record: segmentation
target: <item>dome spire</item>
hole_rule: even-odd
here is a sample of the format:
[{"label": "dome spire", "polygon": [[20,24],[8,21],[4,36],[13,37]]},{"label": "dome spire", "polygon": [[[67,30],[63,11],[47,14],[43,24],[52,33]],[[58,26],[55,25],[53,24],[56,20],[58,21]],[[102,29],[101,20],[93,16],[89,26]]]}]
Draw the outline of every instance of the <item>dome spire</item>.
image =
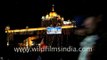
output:
[{"label": "dome spire", "polygon": [[54,3],[52,6],[52,10],[54,13]]}]

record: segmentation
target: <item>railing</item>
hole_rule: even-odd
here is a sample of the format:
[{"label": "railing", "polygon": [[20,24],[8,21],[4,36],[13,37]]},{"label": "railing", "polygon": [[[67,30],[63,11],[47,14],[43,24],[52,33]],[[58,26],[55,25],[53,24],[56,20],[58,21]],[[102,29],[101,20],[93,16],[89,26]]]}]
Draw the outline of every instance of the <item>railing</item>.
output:
[{"label": "railing", "polygon": [[[33,28],[21,29],[9,30],[5,30],[5,33],[10,33],[23,32],[28,32],[35,31],[46,30],[46,27],[42,27],[38,28]],[[63,26],[60,28],[65,29],[74,28],[74,26]]]}]

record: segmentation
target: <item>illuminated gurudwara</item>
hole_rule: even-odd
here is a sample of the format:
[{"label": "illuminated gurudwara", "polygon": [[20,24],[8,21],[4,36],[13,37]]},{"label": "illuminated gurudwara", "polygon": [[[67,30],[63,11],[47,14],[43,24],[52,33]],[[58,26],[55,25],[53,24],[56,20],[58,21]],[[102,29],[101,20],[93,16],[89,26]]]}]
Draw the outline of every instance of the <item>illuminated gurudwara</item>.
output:
[{"label": "illuminated gurudwara", "polygon": [[[30,46],[34,45],[33,42],[33,40],[36,40],[40,38],[41,37],[42,42],[46,43],[47,45],[56,46],[62,46],[63,42],[67,44],[67,42],[71,34],[72,28],[76,27],[75,26],[75,23],[73,21],[69,20],[65,21],[64,18],[65,17],[62,17],[56,13],[54,9],[54,5],[52,5],[52,11],[48,14],[46,16],[42,16],[41,27],[37,28],[29,28],[28,26],[24,29],[20,29],[10,30],[10,28],[8,25],[5,29],[5,33],[7,33],[7,45],[9,45],[10,41],[14,41],[14,35],[22,35],[20,34],[25,35],[34,35],[34,36],[29,36],[26,38],[25,38],[23,42],[18,45],[22,46]],[[46,34],[46,31],[47,27],[56,27],[59,26],[62,28],[62,34],[50,35]],[[35,37],[35,35],[34,33],[36,32],[37,33]]]},{"label": "illuminated gurudwara", "polygon": [[[56,27],[61,26],[59,27],[64,26],[70,26],[75,27],[75,23],[74,22],[69,20],[65,21],[64,17],[62,17],[58,14],[55,12],[54,5],[52,5],[52,11],[48,14],[46,16],[42,16],[41,20],[42,18],[41,25],[43,27]],[[47,45],[52,46],[62,46],[65,44],[63,43],[68,44],[68,40],[71,34],[72,29],[62,29],[62,34],[50,35],[46,34],[45,37],[46,35],[45,40],[46,38],[45,42]]]}]

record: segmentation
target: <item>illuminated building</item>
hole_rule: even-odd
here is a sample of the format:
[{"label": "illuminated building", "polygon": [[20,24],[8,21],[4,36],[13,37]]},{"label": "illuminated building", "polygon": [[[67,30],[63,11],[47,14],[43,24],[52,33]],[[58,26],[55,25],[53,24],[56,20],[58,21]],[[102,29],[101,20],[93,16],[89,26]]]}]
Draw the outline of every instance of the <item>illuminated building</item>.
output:
[{"label": "illuminated building", "polygon": [[[42,18],[41,25],[43,27],[51,27],[64,26],[70,26],[75,27],[75,25],[72,21],[68,20],[67,21],[63,18],[65,17],[62,17],[58,14],[56,13],[54,9],[54,5],[52,5],[52,11],[48,14],[46,16],[42,16],[41,20]],[[51,46],[49,45],[54,46],[63,46],[63,43],[66,43],[67,45],[67,42],[71,34],[71,29],[63,29],[62,32],[62,34],[57,34],[59,35],[55,34],[57,35],[50,35],[46,34],[46,41],[47,45],[48,45]]]},{"label": "illuminated building", "polygon": [[[7,32],[7,45],[9,45],[9,41],[14,40],[14,35],[30,35],[26,38],[25,38],[23,42],[18,44],[21,46],[24,46],[29,47],[33,45],[34,45],[33,42],[33,40],[36,40],[40,38],[40,37],[45,40],[41,41],[43,42],[43,41],[48,45],[54,46],[52,45],[58,46],[62,46],[63,42],[66,43],[68,40],[71,34],[72,28],[76,27],[75,26],[75,24],[71,21],[69,20],[65,21],[64,17],[62,17],[56,13],[54,9],[54,5],[52,5],[52,11],[48,14],[46,16],[42,16],[41,27],[37,28],[29,28],[27,25],[25,29],[20,29],[10,30],[10,27],[8,26],[6,27],[5,32],[6,34]],[[46,28],[49,27],[56,27],[59,26],[62,28],[62,34],[50,35],[46,34]],[[39,38],[35,38],[38,37],[39,36]]]}]

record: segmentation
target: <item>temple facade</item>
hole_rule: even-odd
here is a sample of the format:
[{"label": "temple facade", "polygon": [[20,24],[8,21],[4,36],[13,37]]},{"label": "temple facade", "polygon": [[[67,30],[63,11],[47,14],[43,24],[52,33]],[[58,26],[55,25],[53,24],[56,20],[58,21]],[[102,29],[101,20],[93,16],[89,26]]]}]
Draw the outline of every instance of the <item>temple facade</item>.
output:
[{"label": "temple facade", "polygon": [[[24,29],[20,29],[10,30],[10,27],[8,26],[6,27],[5,32],[6,34],[7,32],[7,45],[8,47],[11,42],[9,41],[11,41],[15,42],[15,41],[19,39],[19,38],[21,34],[21,36],[23,35],[27,38],[24,38],[23,42],[16,43],[18,42],[15,43],[17,44],[16,45],[29,47],[39,45],[42,43],[46,44],[48,46],[56,46],[54,47],[67,46],[69,44],[68,41],[72,33],[72,30],[74,29],[71,29],[76,27],[74,22],[71,20],[65,20],[64,17],[63,17],[56,13],[54,9],[54,5],[52,5],[52,11],[47,14],[46,16],[42,16],[41,20],[41,24],[40,28],[29,28],[28,26]],[[46,31],[47,27],[60,27],[62,28],[61,33],[62,34],[49,34],[45,33],[48,31],[47,30]],[[16,38],[16,40],[15,39],[14,37],[17,35],[19,35],[19,37]]]},{"label": "temple facade", "polygon": [[[52,5],[52,11],[48,14],[46,16],[42,16],[41,20],[42,18],[41,25],[43,27],[52,27],[65,26],[71,26],[75,27],[75,25],[73,21],[69,20],[65,20],[64,17],[61,16],[55,12],[54,5]],[[62,29],[62,34],[55,34],[51,35],[45,34],[45,40],[44,40],[47,45],[50,46],[60,47],[61,46],[66,46],[68,43],[69,45],[68,41],[72,31],[72,29]]]}]

